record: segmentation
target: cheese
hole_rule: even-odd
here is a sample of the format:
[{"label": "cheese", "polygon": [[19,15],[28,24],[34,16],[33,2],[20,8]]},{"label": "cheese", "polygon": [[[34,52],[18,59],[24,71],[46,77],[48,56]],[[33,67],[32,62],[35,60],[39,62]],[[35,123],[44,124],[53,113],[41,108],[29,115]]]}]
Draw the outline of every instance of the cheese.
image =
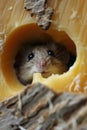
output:
[{"label": "cheese", "polygon": [[43,78],[40,74],[34,74],[33,79],[33,83],[39,82],[46,85],[50,88],[56,92],[64,91],[73,92],[83,92],[87,91],[87,62],[86,58],[87,54],[87,16],[86,18],[87,12],[87,1],[85,0],[81,0],[80,2],[75,0],[72,1],[68,0],[60,0],[62,1],[53,0],[47,1],[47,5],[48,7],[52,7],[54,9],[54,13],[51,21],[52,23],[50,27],[47,31],[44,31],[38,27],[36,23],[37,19],[38,18],[32,17],[31,18],[30,12],[25,10],[24,7],[24,0],[17,0],[19,1],[12,0],[6,1],[8,0],[0,0],[0,15],[1,13],[0,20],[0,100],[6,99],[6,98],[14,95],[23,90],[24,86],[19,82],[15,74],[15,72],[13,66],[14,58],[18,50],[23,42],[29,40],[30,42],[33,38],[36,39],[40,37],[44,37],[44,32],[46,35],[48,34],[52,36],[55,40],[55,41],[62,42],[67,48],[70,51],[75,55],[76,55],[76,59],[75,63],[71,66],[67,72],[61,75],[51,75],[51,76],[47,78]]}]

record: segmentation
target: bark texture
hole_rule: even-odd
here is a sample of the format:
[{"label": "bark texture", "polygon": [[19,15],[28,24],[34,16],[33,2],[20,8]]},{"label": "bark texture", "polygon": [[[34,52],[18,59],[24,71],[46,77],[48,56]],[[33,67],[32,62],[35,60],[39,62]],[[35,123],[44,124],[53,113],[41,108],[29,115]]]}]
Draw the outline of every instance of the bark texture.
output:
[{"label": "bark texture", "polygon": [[87,96],[82,94],[81,94],[61,93],[57,94],[53,92],[46,87],[41,84],[34,84],[36,85],[29,86],[22,92],[18,95],[5,101],[0,104],[0,130],[84,130],[82,129],[87,130]]},{"label": "bark texture", "polygon": [[34,16],[35,15],[37,23],[42,29],[46,30],[50,27],[52,20],[51,21],[52,17],[54,11],[52,7],[47,7],[46,2],[47,4],[47,0],[25,0],[24,3],[24,7],[26,10],[27,11],[31,11],[31,16]]}]

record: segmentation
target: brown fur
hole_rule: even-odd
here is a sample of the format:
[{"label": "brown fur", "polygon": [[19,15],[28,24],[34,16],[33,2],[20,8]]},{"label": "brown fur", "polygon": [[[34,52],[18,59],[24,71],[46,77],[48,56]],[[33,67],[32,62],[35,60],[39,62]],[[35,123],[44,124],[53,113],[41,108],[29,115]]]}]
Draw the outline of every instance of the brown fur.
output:
[{"label": "brown fur", "polygon": [[[45,43],[30,44],[32,45],[26,44],[24,44],[16,56],[15,60],[14,67],[16,71],[16,74],[21,83],[23,83],[25,85],[31,82],[33,77],[33,73],[38,73],[38,72],[42,74],[43,77],[47,77],[51,75],[52,74],[61,74],[67,71],[68,68],[67,65],[69,61],[70,57],[70,55],[66,48],[62,45],[58,43],[57,44],[53,41],[50,41],[50,42],[51,43],[47,42],[44,44]],[[42,59],[45,59],[47,63],[43,68],[41,68],[40,63]],[[31,52],[33,52],[34,56],[29,62],[28,57]],[[48,55],[47,51],[50,50],[55,54],[52,56]]]}]

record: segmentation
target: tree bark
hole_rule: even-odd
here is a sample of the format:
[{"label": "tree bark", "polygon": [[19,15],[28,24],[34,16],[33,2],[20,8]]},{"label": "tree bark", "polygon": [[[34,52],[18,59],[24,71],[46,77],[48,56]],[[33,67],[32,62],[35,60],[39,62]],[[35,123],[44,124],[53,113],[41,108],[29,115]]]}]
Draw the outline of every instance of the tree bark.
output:
[{"label": "tree bark", "polygon": [[20,94],[7,100],[6,100],[0,104],[0,130],[82,130],[82,128],[85,130],[87,130],[87,96],[83,94],[79,94],[63,93],[59,93],[57,94],[48,89],[47,87],[42,85],[43,84],[35,84],[24,89],[24,91],[20,93]]},{"label": "tree bark", "polygon": [[39,26],[43,29],[45,30],[49,29],[50,26],[52,21],[52,17],[54,12],[54,9],[52,7],[48,7],[47,4],[47,0],[32,0],[34,1],[30,0],[24,0],[24,7],[26,10],[27,11],[32,11],[30,13],[32,17],[35,15],[38,26]]}]

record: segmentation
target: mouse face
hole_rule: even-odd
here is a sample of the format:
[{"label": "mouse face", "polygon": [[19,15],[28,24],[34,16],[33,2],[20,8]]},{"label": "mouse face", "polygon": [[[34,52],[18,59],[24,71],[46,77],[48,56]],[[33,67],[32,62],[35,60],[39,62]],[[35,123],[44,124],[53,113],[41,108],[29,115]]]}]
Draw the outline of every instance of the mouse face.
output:
[{"label": "mouse face", "polygon": [[15,59],[15,63],[14,65],[16,72],[16,74],[19,80],[25,85],[29,83],[30,83],[31,80],[32,82],[33,74],[34,73],[41,73],[44,78],[45,76],[45,78],[53,74],[61,74],[65,72],[66,70],[67,72],[67,64],[69,60],[69,55],[65,47],[59,44],[58,44],[50,43],[52,44],[38,45],[34,47],[35,46],[27,46],[22,48],[19,53]]}]

